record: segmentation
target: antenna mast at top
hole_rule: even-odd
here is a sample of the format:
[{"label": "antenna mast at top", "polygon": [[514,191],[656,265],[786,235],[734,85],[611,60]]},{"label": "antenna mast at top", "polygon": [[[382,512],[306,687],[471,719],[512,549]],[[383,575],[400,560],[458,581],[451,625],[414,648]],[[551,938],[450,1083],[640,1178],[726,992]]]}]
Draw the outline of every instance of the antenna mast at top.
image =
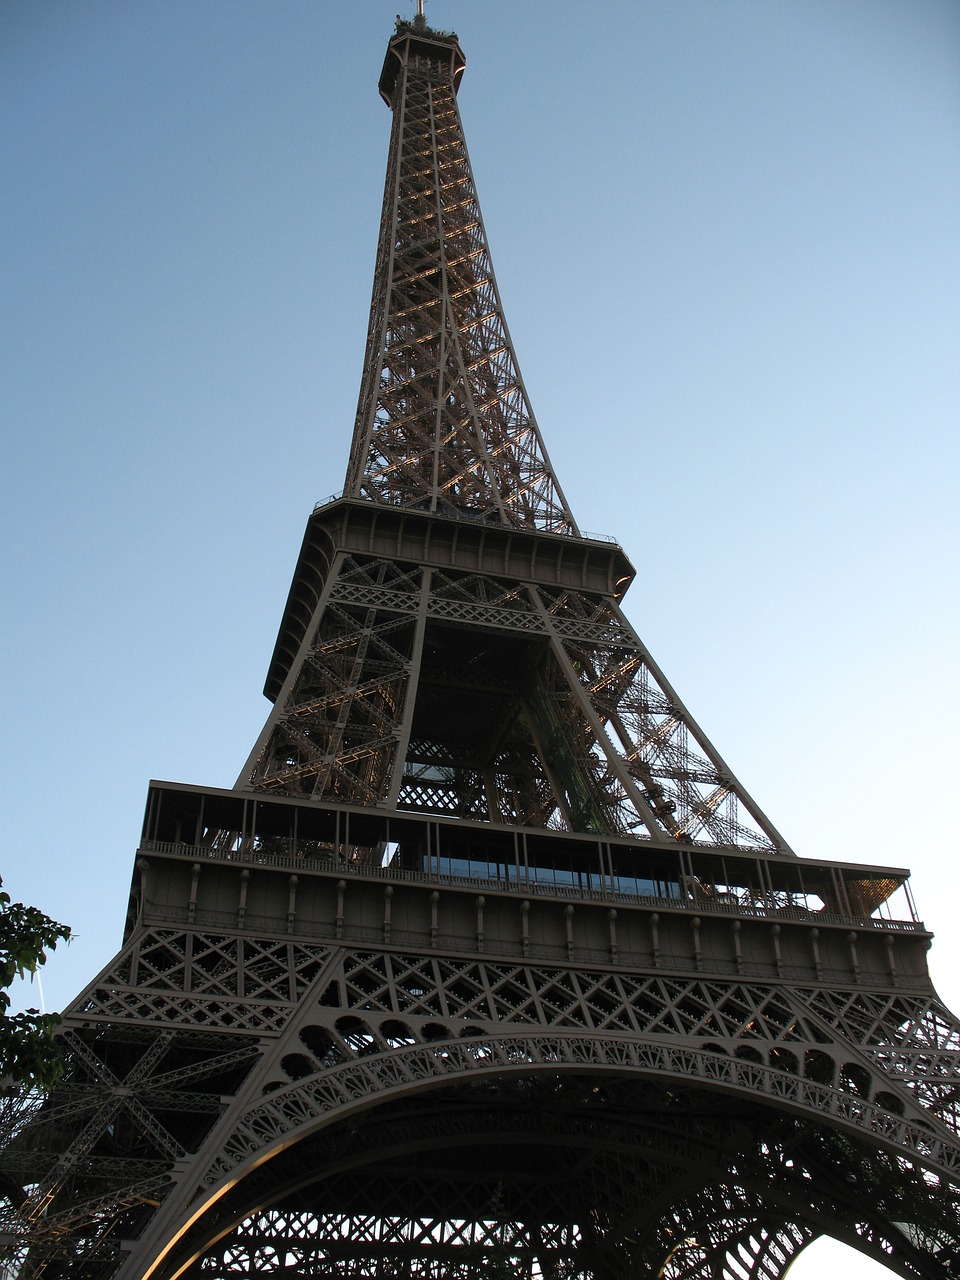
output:
[{"label": "antenna mast at top", "polygon": [[415,23],[418,26],[426,26],[424,7],[425,0],[416,0],[417,14],[416,12]]}]

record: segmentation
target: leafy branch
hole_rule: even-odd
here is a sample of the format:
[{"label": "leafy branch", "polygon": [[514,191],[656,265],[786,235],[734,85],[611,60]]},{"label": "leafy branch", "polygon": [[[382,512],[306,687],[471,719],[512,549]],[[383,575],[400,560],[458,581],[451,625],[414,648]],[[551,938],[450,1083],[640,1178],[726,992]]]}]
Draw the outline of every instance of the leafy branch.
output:
[{"label": "leafy branch", "polygon": [[41,1014],[36,1008],[10,1016],[11,998],[7,991],[15,979],[34,974],[61,941],[69,941],[72,930],[40,912],[37,908],[12,901],[9,894],[0,889],[0,1079],[47,1088],[56,1082],[63,1069],[60,1052],[53,1036],[61,1018],[56,1014]]}]

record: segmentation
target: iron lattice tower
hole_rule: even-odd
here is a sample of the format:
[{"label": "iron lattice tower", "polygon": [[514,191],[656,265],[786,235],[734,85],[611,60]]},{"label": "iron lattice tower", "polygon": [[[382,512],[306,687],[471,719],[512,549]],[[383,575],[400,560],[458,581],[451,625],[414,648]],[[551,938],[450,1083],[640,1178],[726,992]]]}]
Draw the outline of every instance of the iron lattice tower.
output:
[{"label": "iron lattice tower", "polygon": [[697,726],[619,608],[634,571],[620,546],[581,535],[554,476],[517,367],[492,269],[455,97],[465,62],[456,37],[429,30],[419,15],[391,38],[379,86],[394,115],[364,373],[344,495],[311,514],[266,683],[274,708],[235,789],[151,783],[122,951],[64,1014],[67,1075],[51,1095],[6,1094],[0,1176],[7,1275],[133,1280],[251,1274],[365,1280],[478,1276],[775,1280],[812,1238],[833,1234],[911,1278],[960,1275],[960,1026],[933,991],[925,963],[929,936],[911,908],[904,870],[800,859],[791,851]]}]

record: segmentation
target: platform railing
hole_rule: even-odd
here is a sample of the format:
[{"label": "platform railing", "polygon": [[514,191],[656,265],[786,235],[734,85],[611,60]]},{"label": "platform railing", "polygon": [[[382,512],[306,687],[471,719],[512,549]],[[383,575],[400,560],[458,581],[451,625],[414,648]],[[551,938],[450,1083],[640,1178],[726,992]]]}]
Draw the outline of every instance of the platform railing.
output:
[{"label": "platform railing", "polygon": [[674,897],[632,894],[610,888],[598,889],[582,888],[532,880],[488,878],[343,861],[302,854],[214,849],[168,841],[142,840],[138,853],[158,853],[194,861],[207,861],[290,870],[300,874],[313,872],[341,877],[423,885],[443,885],[455,889],[468,889],[521,897],[547,897],[568,902],[580,901],[639,907],[659,911],[676,911],[739,918],[768,919],[779,922],[846,925],[894,933],[925,932],[925,925],[919,921],[857,916],[798,906],[773,905],[761,899],[734,902],[688,895]]}]

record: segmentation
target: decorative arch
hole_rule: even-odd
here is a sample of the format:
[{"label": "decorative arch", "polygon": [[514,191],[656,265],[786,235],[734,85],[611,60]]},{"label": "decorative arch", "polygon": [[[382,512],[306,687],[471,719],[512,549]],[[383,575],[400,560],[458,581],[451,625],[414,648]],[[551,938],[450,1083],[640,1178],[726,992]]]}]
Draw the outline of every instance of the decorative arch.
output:
[{"label": "decorative arch", "polygon": [[[138,1255],[141,1261],[152,1253],[157,1259],[148,1274],[166,1280],[184,1273],[184,1268],[218,1236],[223,1218],[234,1218],[245,1197],[235,1189],[287,1151],[343,1124],[363,1124],[362,1116],[402,1102],[405,1112],[416,1095],[438,1094],[473,1085],[496,1088],[525,1079],[544,1082],[583,1078],[649,1087],[658,1095],[680,1088],[749,1108],[762,1108],[769,1119],[771,1109],[787,1120],[801,1120],[844,1135],[899,1166],[901,1177],[906,1169],[916,1184],[923,1181],[922,1169],[955,1170],[960,1153],[919,1122],[887,1110],[856,1094],[707,1047],[566,1033],[530,1031],[411,1044],[350,1059],[263,1096],[245,1110],[229,1132],[215,1129],[193,1167],[202,1170],[191,1203],[177,1190],[160,1209]],[[760,1249],[757,1219],[741,1213],[734,1234],[743,1249]],[[769,1225],[771,1241],[790,1226],[789,1195]],[[789,1240],[768,1246],[769,1257],[781,1256]],[[702,1193],[695,1210],[703,1217]],[[731,1233],[732,1223],[724,1220],[723,1232]],[[862,1233],[850,1241],[861,1248]],[[683,1141],[679,1130],[670,1141]]]}]

